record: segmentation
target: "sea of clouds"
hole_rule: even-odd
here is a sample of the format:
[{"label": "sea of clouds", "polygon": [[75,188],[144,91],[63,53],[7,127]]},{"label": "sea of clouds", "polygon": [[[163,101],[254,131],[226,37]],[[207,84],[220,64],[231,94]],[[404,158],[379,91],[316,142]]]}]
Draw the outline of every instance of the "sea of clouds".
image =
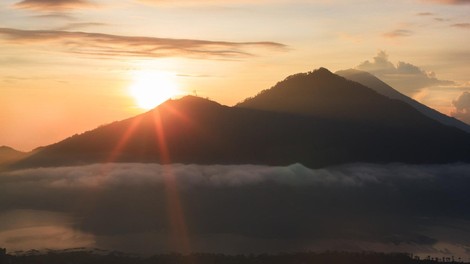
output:
[{"label": "sea of clouds", "polygon": [[[387,165],[353,164],[311,170],[299,164],[280,167],[249,165],[193,165],[175,164],[169,165],[130,163],[113,163],[70,167],[42,168],[0,172],[0,247],[6,247],[9,251],[52,248],[93,247],[148,254],[177,251],[184,248],[177,244],[186,240],[185,250],[201,252],[240,253],[280,252],[306,250],[344,250],[403,251],[432,256],[451,255],[470,257],[470,164],[426,165],[391,164]],[[173,239],[183,235],[186,239]]]}]

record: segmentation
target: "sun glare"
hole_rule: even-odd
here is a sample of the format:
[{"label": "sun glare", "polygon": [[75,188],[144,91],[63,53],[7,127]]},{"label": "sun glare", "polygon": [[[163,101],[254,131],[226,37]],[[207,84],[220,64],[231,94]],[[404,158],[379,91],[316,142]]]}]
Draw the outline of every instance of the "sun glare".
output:
[{"label": "sun glare", "polygon": [[131,94],[135,100],[138,106],[145,109],[150,109],[160,104],[170,98],[174,96],[179,94],[178,86],[174,74],[164,72],[154,71],[139,71],[133,73],[133,82],[129,89]]}]

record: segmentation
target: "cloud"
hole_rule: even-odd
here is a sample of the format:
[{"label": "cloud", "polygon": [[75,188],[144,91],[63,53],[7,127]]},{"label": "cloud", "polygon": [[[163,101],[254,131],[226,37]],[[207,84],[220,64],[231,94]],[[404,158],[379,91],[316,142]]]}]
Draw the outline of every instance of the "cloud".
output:
[{"label": "cloud", "polygon": [[455,117],[468,124],[470,124],[470,93],[466,91],[465,90],[458,98],[452,102],[454,108],[451,112],[451,116]]},{"label": "cloud", "polygon": [[424,2],[435,3],[439,4],[456,5],[470,4],[470,0],[421,0]]},{"label": "cloud", "polygon": [[209,78],[216,77],[216,76],[204,74],[177,74],[178,77],[196,78]]},{"label": "cloud", "polygon": [[61,11],[74,9],[87,8],[91,7],[96,6],[94,3],[88,0],[23,0],[18,2],[13,6],[24,9],[29,9],[43,11]]},{"label": "cloud", "polygon": [[[241,0],[236,1],[224,0],[182,0],[178,1],[158,0],[133,0],[145,4],[162,6],[166,5],[177,6],[185,6],[208,5],[215,5],[228,4],[232,5],[247,4],[252,4],[256,5],[263,4],[284,3],[292,3],[292,0],[261,0],[257,1]],[[311,3],[313,0],[297,0],[294,2],[301,3]],[[323,3],[328,3],[331,1],[325,0],[316,0],[312,2]]]},{"label": "cloud", "polygon": [[435,13],[427,12],[421,12],[416,14],[419,16],[431,16],[435,15]]},{"label": "cloud", "polygon": [[436,13],[428,12],[423,12],[415,14],[418,16],[422,16],[433,17],[434,20],[439,22],[450,21],[450,19],[448,19],[440,17],[436,17],[437,15]]},{"label": "cloud", "polygon": [[455,23],[457,24],[453,24],[450,26],[454,27],[466,29],[470,29],[470,23]]},{"label": "cloud", "polygon": [[355,68],[372,73],[382,80],[406,95],[412,96],[427,87],[443,85],[451,85],[455,82],[444,80],[439,80],[434,72],[427,72],[412,64],[405,62],[399,62],[395,65],[389,60],[388,55],[385,51],[379,51],[372,61],[367,60]]},{"label": "cloud", "polygon": [[433,16],[436,14],[429,12],[420,12],[422,13],[418,13],[415,15],[422,16]]},{"label": "cloud", "polygon": [[50,12],[52,13],[40,14],[32,16],[33,18],[48,19],[56,19],[72,21],[77,19],[71,14],[66,12]]},{"label": "cloud", "polygon": [[89,27],[104,26],[109,25],[105,23],[91,22],[77,22],[75,23],[69,23],[62,27],[56,29],[60,31],[69,30],[75,30],[77,29]]},{"label": "cloud", "polygon": [[393,31],[385,33],[384,36],[388,38],[406,37],[413,35],[413,32],[409,30],[402,29],[398,29]]},{"label": "cloud", "polygon": [[261,49],[283,50],[287,47],[280,43],[264,41],[265,42],[237,42],[165,38],[134,36],[127,36],[96,33],[62,31],[58,30],[24,30],[8,28],[0,28],[0,36],[3,36],[3,42],[13,45],[34,46],[35,44],[42,45],[46,44],[50,51],[56,50],[72,54],[90,55],[98,57],[176,57],[174,56],[204,59],[217,58],[239,58],[255,55],[251,52]]},{"label": "cloud", "polygon": [[[184,218],[180,223],[184,224],[192,251],[235,253],[338,249],[397,251],[436,253],[443,244],[457,248],[470,243],[470,213],[468,209],[470,194],[467,189],[470,183],[470,164],[457,164],[425,166],[392,164],[388,165],[356,164],[313,170],[298,164],[282,167],[246,165],[169,165],[122,163],[118,164],[98,164],[75,167],[41,168],[0,173],[0,240],[3,246],[27,250],[44,236],[50,247],[59,248],[71,245],[88,245],[94,247],[144,253],[156,253],[178,250],[171,242],[173,236],[175,211]],[[61,238],[68,242],[62,246],[52,241]]]},{"label": "cloud", "polygon": [[229,1],[223,0],[202,0],[198,1],[192,0],[184,0],[176,2],[163,0],[134,0],[137,2],[153,5],[195,5],[208,4],[212,4],[229,3]]}]

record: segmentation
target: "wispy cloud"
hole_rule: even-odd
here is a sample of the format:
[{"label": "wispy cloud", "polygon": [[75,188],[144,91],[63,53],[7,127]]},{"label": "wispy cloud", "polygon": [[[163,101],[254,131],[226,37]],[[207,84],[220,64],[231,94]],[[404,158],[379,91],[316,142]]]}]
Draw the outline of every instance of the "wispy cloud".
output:
[{"label": "wispy cloud", "polygon": [[168,6],[184,6],[207,5],[217,5],[228,4],[233,5],[233,4],[237,5],[242,3],[243,4],[252,4],[256,5],[262,3],[266,3],[270,4],[277,3],[290,3],[294,2],[303,3],[307,2],[308,3],[314,2],[323,3],[328,3],[328,0],[294,0],[296,1],[288,0],[260,0],[256,1],[244,0],[233,1],[229,0],[181,0],[177,1],[159,0],[133,0],[136,2],[153,5],[163,6],[167,5]]},{"label": "wispy cloud", "polygon": [[53,12],[44,14],[43,13],[36,15],[32,16],[33,18],[50,19],[56,19],[67,20],[72,21],[76,19],[72,14],[65,12]]},{"label": "wispy cloud", "polygon": [[229,1],[219,0],[201,0],[199,1],[191,0],[171,1],[161,0],[135,0],[136,2],[153,5],[188,5],[215,4],[226,3]]},{"label": "wispy cloud", "polygon": [[285,50],[286,46],[280,43],[266,41],[256,42],[237,42],[185,39],[162,38],[138,36],[126,36],[97,33],[77,32],[73,32],[57,30],[25,30],[9,28],[0,28],[0,34],[2,41],[14,45],[32,46],[47,43],[51,51],[57,50],[63,52],[101,57],[184,57],[204,59],[219,58],[239,58],[256,55],[253,53],[259,49],[280,50]]},{"label": "wispy cloud", "polygon": [[94,22],[77,22],[75,23],[69,23],[66,25],[58,28],[56,29],[61,31],[68,30],[74,30],[82,28],[92,27],[101,26],[105,26],[109,24]]},{"label": "wispy cloud", "polygon": [[436,14],[429,12],[428,12],[421,12],[416,14],[419,16],[432,16]]},{"label": "wispy cloud", "polygon": [[470,0],[420,0],[423,2],[435,3],[440,4],[455,5],[470,4]]},{"label": "wispy cloud", "polygon": [[423,89],[431,86],[448,85],[455,84],[451,81],[438,79],[434,72],[428,72],[410,63],[399,61],[396,65],[389,60],[388,55],[385,51],[379,51],[372,61],[365,61],[355,68],[362,70],[368,71],[400,91],[411,96],[419,92]]},{"label": "wispy cloud", "polygon": [[413,32],[409,30],[403,29],[398,29],[390,32],[385,33],[384,36],[388,38],[408,37],[409,36],[413,35]]},{"label": "wispy cloud", "polygon": [[442,22],[446,21],[450,21],[450,19],[442,18],[443,17],[438,17],[436,13],[428,12],[423,12],[415,14],[418,16],[429,17],[434,17],[432,18],[436,21]]},{"label": "wispy cloud", "polygon": [[216,76],[204,74],[177,74],[178,77],[196,78],[209,78],[216,77]]},{"label": "wispy cloud", "polygon": [[14,4],[15,7],[25,9],[29,9],[41,11],[60,11],[73,9],[88,8],[96,6],[96,4],[88,0],[23,0]]},{"label": "wispy cloud", "polygon": [[470,29],[470,23],[455,23],[457,24],[453,24],[450,26],[454,27],[466,29]]}]

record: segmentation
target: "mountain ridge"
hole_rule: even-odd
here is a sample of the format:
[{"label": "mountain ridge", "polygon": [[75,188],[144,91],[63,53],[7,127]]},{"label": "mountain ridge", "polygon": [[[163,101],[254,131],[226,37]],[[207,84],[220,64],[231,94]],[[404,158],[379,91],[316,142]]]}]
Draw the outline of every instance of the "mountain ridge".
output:
[{"label": "mountain ridge", "polygon": [[22,159],[28,155],[28,153],[20,151],[17,150],[11,147],[3,145],[4,146],[0,146],[0,169],[9,165],[10,164]]},{"label": "mountain ridge", "polygon": [[[249,164],[286,165],[297,163],[310,167],[321,167],[346,163],[363,162],[382,163],[399,162],[419,164],[469,161],[470,135],[458,129],[445,126],[423,115],[403,102],[385,97],[367,87],[334,74],[323,68],[316,71],[291,76],[261,94],[276,103],[277,109],[264,109],[262,104],[252,108],[238,105],[231,107],[198,97],[188,96],[175,100],[168,100],[150,111],[127,119],[109,124],[45,147],[34,154],[14,164],[11,168],[72,165],[109,162],[142,162],[198,164]],[[297,107],[292,110],[306,110],[307,112],[286,111],[286,105],[290,108],[290,103]],[[286,92],[290,97],[291,101],[286,100]],[[255,97],[249,100],[257,102]],[[360,98],[356,103],[353,98]],[[316,102],[322,103],[319,108]]]},{"label": "mountain ridge", "polygon": [[[305,73],[296,74],[289,76],[269,89],[263,90],[254,97],[250,97],[234,106],[237,107],[279,112],[283,112],[313,116],[319,116],[328,118],[351,119],[355,120],[380,121],[386,120],[389,122],[404,124],[404,122],[415,122],[417,116],[422,115],[400,100],[392,100],[384,96],[370,88],[359,83],[337,75],[324,68],[319,69]],[[407,115],[402,113],[407,111]],[[397,110],[394,112],[389,110]],[[419,119],[423,121],[426,119]]]}]

